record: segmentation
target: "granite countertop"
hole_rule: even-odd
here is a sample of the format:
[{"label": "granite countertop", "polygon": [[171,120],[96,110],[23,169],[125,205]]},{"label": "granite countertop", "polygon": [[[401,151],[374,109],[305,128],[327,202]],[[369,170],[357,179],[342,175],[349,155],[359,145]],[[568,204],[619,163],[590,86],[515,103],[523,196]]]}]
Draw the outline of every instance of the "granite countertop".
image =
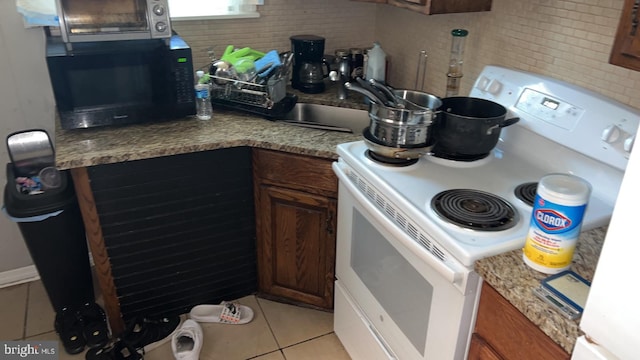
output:
[{"label": "granite countertop", "polygon": [[[305,128],[272,121],[260,117],[237,111],[214,109],[212,120],[202,121],[192,117],[171,121],[114,127],[66,130],[61,129],[57,120],[55,133],[56,163],[59,170],[150,158],[232,147],[247,146],[284,151],[332,159],[338,159],[335,150],[337,144],[361,140],[361,134],[355,134]],[[326,93],[310,95],[291,90],[298,98],[298,102],[305,102],[361,109],[367,109],[359,94],[350,94],[349,100],[338,100],[335,91],[335,87],[330,87]]]},{"label": "granite countertop", "polygon": [[[214,109],[213,119],[206,121],[196,120],[195,117],[157,123],[89,129],[62,130],[57,122],[55,137],[56,147],[56,163],[59,170],[128,161],[239,146],[249,146],[333,159],[337,159],[336,144],[361,140],[361,135],[299,127],[276,122],[242,112]],[[571,353],[579,333],[578,322],[566,319],[532,294],[532,290],[546,275],[528,268],[522,260],[521,251],[517,250],[478,261],[475,266],[476,271],[493,287],[530,320],[562,347],[566,352]],[[606,229],[600,228],[582,233],[575,253],[573,270],[588,280],[592,279]],[[298,102],[303,102],[362,109],[367,109],[360,94],[349,93],[349,100],[337,100],[336,87],[333,83],[325,93],[310,95],[288,89],[298,96]]]},{"label": "granite countertop", "polygon": [[[522,249],[509,252],[477,261],[474,268],[486,282],[494,288],[531,321],[535,324],[546,334],[564,349],[567,353],[571,354],[577,338],[581,333],[579,329],[579,320],[569,320],[537,297],[532,293],[533,289],[539,286],[541,280],[550,275],[533,270],[525,264],[522,258]],[[588,280],[592,280],[605,236],[607,227],[602,227],[582,232],[578,241],[573,260],[571,270]]]}]

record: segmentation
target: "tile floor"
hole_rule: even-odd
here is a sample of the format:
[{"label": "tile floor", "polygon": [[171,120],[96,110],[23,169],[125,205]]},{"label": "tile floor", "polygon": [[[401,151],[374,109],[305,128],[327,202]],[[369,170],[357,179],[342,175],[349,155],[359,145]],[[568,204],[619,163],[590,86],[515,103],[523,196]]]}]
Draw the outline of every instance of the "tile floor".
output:
[{"label": "tile floor", "polygon": [[[232,360],[236,359],[277,360],[295,360],[314,359],[349,360],[350,358],[333,331],[333,314],[271,301],[253,296],[249,296],[236,300],[241,304],[253,307],[255,315],[253,321],[244,325],[202,324],[204,335],[204,342],[199,360]],[[55,315],[41,282],[33,282],[0,289],[0,340],[59,340],[53,326]],[[144,355],[146,360],[158,360],[173,359],[170,343],[168,342]],[[85,359],[84,353],[75,355],[66,354],[59,343],[60,360]]]}]

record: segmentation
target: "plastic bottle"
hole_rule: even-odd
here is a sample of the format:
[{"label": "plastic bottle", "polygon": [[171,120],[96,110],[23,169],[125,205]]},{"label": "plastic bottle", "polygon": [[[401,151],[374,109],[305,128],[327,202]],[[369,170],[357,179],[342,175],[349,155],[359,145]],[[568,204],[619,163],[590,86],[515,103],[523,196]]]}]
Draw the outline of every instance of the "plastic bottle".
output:
[{"label": "plastic bottle", "polygon": [[378,42],[375,42],[373,48],[368,51],[367,55],[368,55],[366,72],[365,72],[367,80],[373,79],[377,80],[381,82],[385,82],[386,78],[386,55]]},{"label": "plastic bottle", "polygon": [[574,251],[580,232],[583,218],[591,190],[590,184],[582,178],[567,174],[550,174],[545,176],[539,181],[533,207],[530,227],[523,250],[523,260],[530,267],[538,271],[548,274],[555,274],[570,268]]},{"label": "plastic bottle", "polygon": [[200,120],[207,120],[211,119],[212,115],[212,107],[210,91],[210,86],[209,77],[207,73],[206,77],[204,71],[200,70],[196,72],[197,78],[195,87],[196,107],[196,117]]}]

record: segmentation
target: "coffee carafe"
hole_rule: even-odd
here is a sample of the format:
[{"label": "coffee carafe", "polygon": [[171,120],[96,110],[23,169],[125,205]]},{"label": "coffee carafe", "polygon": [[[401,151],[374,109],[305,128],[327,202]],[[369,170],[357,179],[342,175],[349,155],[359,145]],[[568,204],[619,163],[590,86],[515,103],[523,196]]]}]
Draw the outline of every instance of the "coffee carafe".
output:
[{"label": "coffee carafe", "polygon": [[325,38],[314,35],[296,35],[290,37],[293,56],[292,81],[292,87],[306,93],[320,93],[325,91],[324,79],[328,76],[330,69],[328,63],[323,60],[324,56],[324,52]]}]

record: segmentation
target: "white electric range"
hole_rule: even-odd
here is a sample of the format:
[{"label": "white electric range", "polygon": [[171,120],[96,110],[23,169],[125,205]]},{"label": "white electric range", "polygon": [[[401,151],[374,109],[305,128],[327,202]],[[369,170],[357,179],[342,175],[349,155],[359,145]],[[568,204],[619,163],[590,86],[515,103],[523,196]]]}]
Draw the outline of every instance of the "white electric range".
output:
[{"label": "white electric range", "polygon": [[520,122],[502,129],[500,140],[488,157],[474,161],[453,161],[426,155],[413,164],[399,166],[380,162],[371,157],[364,141],[341,144],[336,148],[340,158],[333,167],[340,180],[336,276],[336,312],[334,326],[337,334],[353,358],[463,359],[466,355],[478,300],[481,280],[473,270],[475,260],[523,247],[528,230],[537,181],[548,173],[569,173],[582,177],[591,184],[592,190],[582,227],[583,230],[606,225],[611,215],[640,119],[637,111],[590,91],[551,78],[488,65],[478,78],[469,96],[491,100],[508,108],[508,117],[520,117]]}]

